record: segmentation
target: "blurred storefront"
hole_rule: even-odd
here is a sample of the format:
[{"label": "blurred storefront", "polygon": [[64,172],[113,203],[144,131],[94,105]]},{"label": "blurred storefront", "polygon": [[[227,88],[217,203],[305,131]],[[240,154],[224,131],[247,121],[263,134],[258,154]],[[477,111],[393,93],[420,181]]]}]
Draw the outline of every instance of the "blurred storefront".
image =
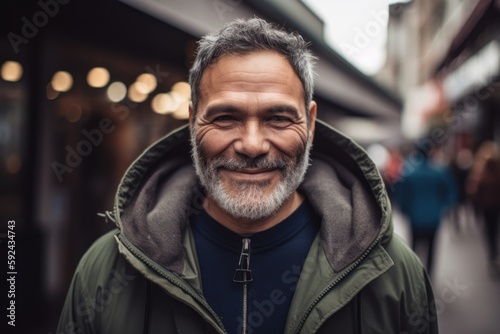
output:
[{"label": "blurred storefront", "polygon": [[500,119],[499,115],[500,105],[500,1],[480,1],[468,19],[456,35],[446,56],[437,68],[435,76],[441,81],[445,98],[449,106],[449,110],[455,117],[457,124],[457,132],[468,132],[474,137],[474,149],[482,142],[486,140],[493,140],[500,144]]},{"label": "blurred storefront", "polygon": [[[187,122],[187,107],[189,92],[186,84],[198,37],[237,17],[261,16],[299,32],[312,43],[312,49],[318,57],[316,99],[319,105],[320,117],[351,135],[367,142],[386,139],[396,133],[400,119],[401,102],[361,73],[330,49],[322,40],[322,22],[300,2],[273,1],[209,0],[204,1],[66,0],[42,0],[38,1],[24,1],[3,5],[0,22],[0,64],[1,68],[0,91],[0,215],[3,222],[14,219],[16,223],[18,261],[19,313],[21,332],[24,326],[33,333],[33,325],[44,333],[55,329],[55,321],[76,264],[83,253],[97,237],[114,226],[96,215],[111,209],[114,192],[126,168],[140,152],[169,131]],[[5,234],[7,225],[2,223],[0,233]]]},{"label": "blurred storefront", "polygon": [[445,153],[445,160],[466,169],[470,166],[474,151],[484,140],[493,140],[500,143],[500,119],[497,114],[500,101],[500,0],[473,0],[469,1],[453,0],[423,0],[395,2],[390,8],[388,51],[388,61],[384,69],[378,76],[404,98],[402,130],[409,142],[415,141],[424,136],[430,137],[434,147],[442,147]]}]

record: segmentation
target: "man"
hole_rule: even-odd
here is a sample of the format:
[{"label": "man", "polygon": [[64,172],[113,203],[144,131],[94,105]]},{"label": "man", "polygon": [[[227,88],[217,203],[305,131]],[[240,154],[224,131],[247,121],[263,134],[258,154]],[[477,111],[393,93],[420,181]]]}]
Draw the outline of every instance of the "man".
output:
[{"label": "man", "polygon": [[433,160],[437,151],[433,148],[428,148],[424,145],[429,139],[423,138],[415,146],[412,152],[404,163],[404,173],[394,186],[394,202],[410,222],[412,238],[411,247],[415,250],[423,245],[427,250],[426,257],[420,257],[425,264],[428,276],[432,278],[435,246],[435,238],[442,219],[456,203],[457,197],[457,187],[452,172],[447,166],[438,164]]},{"label": "man", "polygon": [[[202,38],[190,76],[192,95],[189,126],[168,135],[150,148],[129,168],[119,188],[113,213],[118,229],[98,240],[83,258],[75,274],[59,324],[59,332],[105,333],[437,333],[437,324],[432,292],[424,270],[414,254],[392,231],[389,203],[382,181],[373,163],[357,145],[316,118],[316,104],[313,100],[313,58],[301,36],[287,33],[259,19],[235,20],[219,32]],[[192,148],[192,161],[189,156],[189,140]]]},{"label": "man", "polygon": [[479,147],[476,152],[471,170],[466,182],[466,188],[467,196],[474,208],[475,213],[478,220],[482,218],[484,226],[484,234],[486,241],[489,270],[489,272],[493,279],[500,280],[500,256],[498,246],[498,236],[500,212],[500,196],[497,195],[500,188],[500,155],[498,146],[494,141],[486,140]]}]

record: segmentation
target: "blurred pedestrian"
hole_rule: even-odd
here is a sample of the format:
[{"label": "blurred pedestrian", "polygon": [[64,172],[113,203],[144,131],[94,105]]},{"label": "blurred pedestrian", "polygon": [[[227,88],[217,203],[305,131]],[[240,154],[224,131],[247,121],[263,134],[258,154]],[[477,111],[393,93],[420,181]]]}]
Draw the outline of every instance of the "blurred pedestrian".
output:
[{"label": "blurred pedestrian", "polygon": [[467,195],[466,189],[467,181],[473,162],[474,156],[471,148],[472,146],[472,135],[468,133],[462,132],[455,135],[454,142],[455,147],[454,147],[450,163],[450,167],[453,172],[456,181],[458,194],[457,199],[457,203],[451,213],[451,219],[458,233],[460,231],[463,225],[467,223],[473,210]]},{"label": "blurred pedestrian", "polygon": [[500,278],[500,258],[498,252],[498,233],[500,206],[500,158],[498,146],[493,141],[485,141],[479,148],[476,154],[470,175],[467,181],[467,195],[471,200],[477,213],[482,219],[484,223],[484,230],[487,244],[488,258],[490,265],[490,272],[495,278]]},{"label": "blurred pedestrian", "polygon": [[394,202],[410,222],[412,234],[412,247],[416,252],[417,245],[427,244],[427,254],[426,267],[430,277],[431,276],[433,265],[435,237],[443,216],[456,202],[457,196],[457,189],[453,174],[449,168],[443,165],[434,164],[431,160],[432,150],[415,146],[414,150],[404,162],[404,172],[401,179],[395,185]]}]

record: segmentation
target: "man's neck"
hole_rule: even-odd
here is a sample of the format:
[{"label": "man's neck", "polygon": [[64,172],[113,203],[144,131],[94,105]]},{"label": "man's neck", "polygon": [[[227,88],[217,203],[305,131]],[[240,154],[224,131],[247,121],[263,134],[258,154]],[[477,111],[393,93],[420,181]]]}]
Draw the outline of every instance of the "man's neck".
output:
[{"label": "man's neck", "polygon": [[241,218],[236,218],[232,216],[219,207],[215,201],[209,196],[205,200],[203,205],[206,212],[213,218],[225,227],[238,234],[248,235],[264,231],[278,224],[295,211],[301,204],[304,198],[300,193],[296,191],[287,199],[274,215],[268,217],[258,221]]}]

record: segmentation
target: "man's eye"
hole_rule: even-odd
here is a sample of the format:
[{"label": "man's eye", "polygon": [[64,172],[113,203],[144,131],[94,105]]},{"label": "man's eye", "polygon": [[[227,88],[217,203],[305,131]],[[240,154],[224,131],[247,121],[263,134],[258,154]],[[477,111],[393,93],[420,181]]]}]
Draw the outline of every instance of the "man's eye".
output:
[{"label": "man's eye", "polygon": [[217,122],[231,121],[236,119],[233,116],[229,115],[221,115],[223,116],[219,116],[213,119],[215,120],[212,121]]},{"label": "man's eye", "polygon": [[273,116],[268,118],[268,122],[270,122],[273,124],[275,124],[283,126],[292,123],[292,120],[289,118],[285,116]]}]

